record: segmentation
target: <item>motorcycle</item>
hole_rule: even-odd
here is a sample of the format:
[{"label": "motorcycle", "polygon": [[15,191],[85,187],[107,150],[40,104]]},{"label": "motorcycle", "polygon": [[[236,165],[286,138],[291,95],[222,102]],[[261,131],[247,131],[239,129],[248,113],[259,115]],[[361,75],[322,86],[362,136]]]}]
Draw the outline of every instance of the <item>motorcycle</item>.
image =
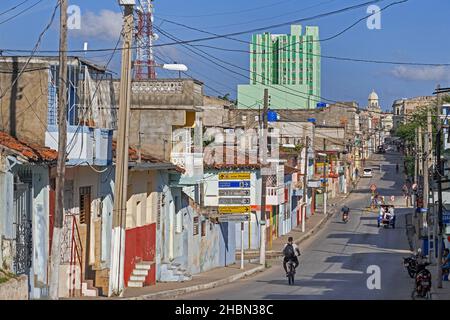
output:
[{"label": "motorcycle", "polygon": [[412,278],[416,275],[417,269],[417,258],[414,256],[410,256],[412,257],[403,258],[404,262],[403,263],[407,270],[410,277]]},{"label": "motorcycle", "polygon": [[412,298],[414,301],[416,297],[418,297],[427,299],[431,299],[431,275],[430,271],[425,268],[431,263],[424,263],[422,264],[418,264],[417,268],[417,272],[415,278],[415,287],[412,293]]},{"label": "motorcycle", "polygon": [[345,223],[347,223],[349,219],[349,214],[348,212],[344,212],[342,216],[342,221]]},{"label": "motorcycle", "polygon": [[290,260],[289,260],[287,264],[288,273],[287,278],[288,276],[288,281],[289,285],[294,285],[295,267],[294,261]]}]

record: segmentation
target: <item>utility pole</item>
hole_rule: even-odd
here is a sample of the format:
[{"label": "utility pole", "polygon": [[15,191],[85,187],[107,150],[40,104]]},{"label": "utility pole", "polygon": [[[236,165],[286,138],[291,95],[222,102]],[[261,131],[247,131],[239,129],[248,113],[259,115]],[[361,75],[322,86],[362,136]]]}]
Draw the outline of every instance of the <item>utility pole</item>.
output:
[{"label": "utility pole", "polygon": [[[432,120],[431,111],[429,107],[427,107],[427,129],[425,135],[425,143],[426,157],[424,160],[424,185],[423,189],[424,195],[424,209],[426,209],[427,232],[428,242],[428,252],[431,253],[431,231],[430,227],[431,221],[430,217],[431,217],[429,204],[430,202],[430,196],[429,173],[429,169],[432,164]],[[429,254],[429,261],[431,262],[434,260],[431,254]]]},{"label": "utility pole", "polygon": [[328,157],[326,154],[326,140],[324,137],[323,142],[323,150],[326,156],[323,164],[323,174],[325,186],[324,191],[324,214],[325,216],[327,213],[327,187],[328,181],[326,171],[327,169],[327,165]]},{"label": "utility pole", "polygon": [[66,84],[67,74],[67,9],[68,7],[67,0],[60,0],[60,30],[59,53],[59,77],[58,100],[58,149],[57,166],[56,185],[55,210],[53,236],[51,249],[50,280],[50,287],[49,294],[51,299],[56,300],[59,298],[59,276],[61,244],[61,239],[64,215],[64,192],[65,170],[67,135],[67,88]]},{"label": "utility pole", "polygon": [[304,175],[303,180],[303,201],[304,205],[301,212],[302,216],[302,224],[301,226],[303,234],[305,231],[306,208],[308,202],[307,193],[308,189],[307,185],[308,181],[308,160],[309,140],[309,136],[306,136],[305,153]]},{"label": "utility pole", "polygon": [[443,164],[441,157],[442,125],[441,117],[442,111],[442,107],[441,94],[445,92],[449,92],[449,89],[441,89],[439,84],[436,89],[435,94],[437,94],[437,102],[436,106],[437,120],[436,129],[437,127],[436,146],[436,162],[437,182],[438,204],[438,216],[436,220],[438,229],[437,244],[434,244],[438,250],[438,255],[436,264],[438,277],[437,282],[437,287],[442,289],[442,270],[441,266],[442,256],[443,226],[443,211],[442,188],[442,176],[444,175]]},{"label": "utility pole", "polygon": [[119,102],[119,124],[117,136],[116,159],[114,194],[112,241],[111,258],[110,281],[109,286],[109,296],[123,294],[124,282],[125,232],[128,174],[128,154],[129,144],[128,140],[129,128],[129,120],[131,99],[132,55],[132,44],[134,28],[133,12],[135,1],[129,1],[119,0],[119,4],[124,6],[124,18],[123,41]]},{"label": "utility pole", "polygon": [[264,102],[262,128],[260,136],[261,139],[260,142],[261,172],[262,183],[261,194],[261,200],[260,235],[260,264],[265,266],[266,254],[266,210],[265,212],[266,204],[266,193],[267,177],[266,172],[264,172],[267,161],[267,120],[268,122],[267,115],[268,111],[269,99],[268,89],[266,88],[264,91]]}]

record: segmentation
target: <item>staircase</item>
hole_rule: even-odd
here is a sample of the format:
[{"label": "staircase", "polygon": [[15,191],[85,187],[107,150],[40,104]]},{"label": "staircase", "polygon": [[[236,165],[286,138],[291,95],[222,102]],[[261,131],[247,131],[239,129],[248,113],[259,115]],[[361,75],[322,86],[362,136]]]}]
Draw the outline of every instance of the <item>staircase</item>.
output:
[{"label": "staircase", "polygon": [[160,282],[181,282],[188,281],[192,280],[192,275],[187,272],[187,270],[182,267],[181,264],[177,263],[162,263],[160,266],[160,271],[161,273],[160,278]]},{"label": "staircase", "polygon": [[143,287],[147,276],[148,276],[149,272],[149,271],[154,263],[152,262],[147,261],[137,262],[128,282],[128,287]]},{"label": "staircase", "polygon": [[98,289],[95,287],[94,286],[93,280],[86,280],[82,282],[82,296],[95,297],[99,296],[98,295]]}]

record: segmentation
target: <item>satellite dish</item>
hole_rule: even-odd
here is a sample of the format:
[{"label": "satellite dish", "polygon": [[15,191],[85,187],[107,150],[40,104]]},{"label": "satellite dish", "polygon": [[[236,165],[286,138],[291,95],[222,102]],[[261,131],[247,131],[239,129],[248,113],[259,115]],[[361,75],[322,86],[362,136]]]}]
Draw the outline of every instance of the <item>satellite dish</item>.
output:
[{"label": "satellite dish", "polygon": [[159,35],[154,33],[152,37],[153,40],[156,41],[159,39]]}]

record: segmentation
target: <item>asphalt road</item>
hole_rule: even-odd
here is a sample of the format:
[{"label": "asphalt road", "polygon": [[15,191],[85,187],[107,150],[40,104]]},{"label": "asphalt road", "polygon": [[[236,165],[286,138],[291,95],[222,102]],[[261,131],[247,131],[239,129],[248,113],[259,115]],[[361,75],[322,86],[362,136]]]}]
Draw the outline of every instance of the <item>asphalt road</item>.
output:
[{"label": "asphalt road", "polygon": [[[218,288],[182,296],[176,299],[218,299],[222,300],[233,299],[352,299],[409,299],[413,286],[413,281],[407,274],[402,263],[402,257],[410,254],[405,227],[405,213],[411,213],[412,209],[396,207],[397,224],[396,229],[378,228],[376,222],[377,214],[363,209],[368,206],[370,195],[369,185],[375,183],[380,194],[389,197],[393,195],[397,196],[396,203],[405,206],[400,197],[403,177],[395,172],[395,162],[401,163],[399,153],[389,152],[383,155],[376,155],[373,162],[367,162],[366,166],[375,166],[373,178],[361,178],[357,189],[346,199],[346,205],[350,207],[350,221],[345,225],[341,220],[341,215],[336,213],[317,234],[300,245],[302,253],[297,271],[295,285],[289,286],[280,260],[270,260],[271,268],[255,276]],[[373,271],[367,273],[371,266],[380,267],[380,288],[368,289],[367,282]],[[382,172],[377,168],[380,164]]]}]

